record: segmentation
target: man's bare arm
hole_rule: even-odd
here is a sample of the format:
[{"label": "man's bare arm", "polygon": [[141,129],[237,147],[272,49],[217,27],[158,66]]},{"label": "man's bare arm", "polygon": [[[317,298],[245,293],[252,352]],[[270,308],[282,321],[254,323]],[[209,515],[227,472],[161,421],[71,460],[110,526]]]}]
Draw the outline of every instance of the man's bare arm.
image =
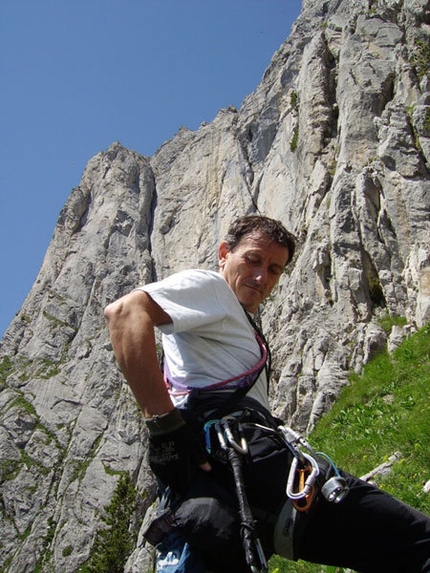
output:
[{"label": "man's bare arm", "polygon": [[105,314],[116,359],[146,419],[150,434],[149,451],[149,460],[151,468],[163,481],[179,491],[185,491],[190,481],[193,469],[197,465],[205,471],[210,471],[211,467],[207,460],[207,454],[191,428],[184,422],[180,413],[175,409],[163,380],[157,357],[154,327],[172,322],[170,316],[144,291],[136,290],[106,307]]},{"label": "man's bare arm", "polygon": [[135,290],[106,307],[105,314],[116,359],[136,399],[146,418],[167,413],[173,409],[173,405],[164,383],[162,374],[160,370],[156,350],[154,327],[172,322],[170,317],[145,291]]}]

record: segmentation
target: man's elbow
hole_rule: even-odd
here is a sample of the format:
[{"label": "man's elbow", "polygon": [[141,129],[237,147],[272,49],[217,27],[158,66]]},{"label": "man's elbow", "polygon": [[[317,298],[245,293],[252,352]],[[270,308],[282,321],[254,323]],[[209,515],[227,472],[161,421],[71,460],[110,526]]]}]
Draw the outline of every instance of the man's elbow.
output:
[{"label": "man's elbow", "polygon": [[104,310],[104,316],[107,323],[111,322],[112,319],[115,314],[115,303],[111,303],[107,305]]},{"label": "man's elbow", "polygon": [[105,307],[104,312],[104,316],[107,323],[109,329],[111,330],[120,323],[124,316],[124,305],[122,299],[109,304]]},{"label": "man's elbow", "polygon": [[132,292],[107,305],[104,310],[104,316],[110,329],[113,327],[118,325],[125,321],[129,320],[143,310],[142,304],[143,300],[138,291],[132,291]]},{"label": "man's elbow", "polygon": [[152,299],[147,293],[141,290],[135,290],[112,303],[107,305],[104,311],[104,315],[110,330],[122,326],[130,321],[144,325],[149,325],[152,327],[162,324],[166,324],[171,322],[170,316],[156,303]]}]

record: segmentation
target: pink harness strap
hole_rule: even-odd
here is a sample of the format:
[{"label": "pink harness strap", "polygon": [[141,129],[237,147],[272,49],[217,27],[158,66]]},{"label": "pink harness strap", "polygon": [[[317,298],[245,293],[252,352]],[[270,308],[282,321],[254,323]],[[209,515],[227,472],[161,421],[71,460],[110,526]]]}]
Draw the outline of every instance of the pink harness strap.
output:
[{"label": "pink harness strap", "polygon": [[[256,339],[260,347],[261,357],[257,364],[254,367],[247,371],[231,378],[213,383],[202,388],[199,390],[213,390],[229,388],[240,388],[250,386],[252,385],[260,373],[266,362],[268,354],[268,351],[264,342],[257,332],[255,332]],[[168,388],[172,388],[180,390],[192,390],[194,387],[178,382],[173,379],[167,365],[166,361],[164,361],[164,380]]]}]

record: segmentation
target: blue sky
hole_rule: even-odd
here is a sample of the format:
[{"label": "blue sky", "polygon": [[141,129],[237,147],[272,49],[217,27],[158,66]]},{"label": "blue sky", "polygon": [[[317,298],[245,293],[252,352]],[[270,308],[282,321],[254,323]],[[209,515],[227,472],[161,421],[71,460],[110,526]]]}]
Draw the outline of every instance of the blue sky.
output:
[{"label": "blue sky", "polygon": [[182,126],[196,130],[203,121],[211,122],[219,110],[231,104],[239,107],[246,96],[255,90],[274,53],[288,36],[301,8],[301,0],[0,0],[0,61],[1,85],[0,96],[2,147],[0,171],[0,338],[24,301],[36,278],[54,230],[58,216],[72,189],[77,186],[88,161],[115,141],[144,155],[151,155]]}]

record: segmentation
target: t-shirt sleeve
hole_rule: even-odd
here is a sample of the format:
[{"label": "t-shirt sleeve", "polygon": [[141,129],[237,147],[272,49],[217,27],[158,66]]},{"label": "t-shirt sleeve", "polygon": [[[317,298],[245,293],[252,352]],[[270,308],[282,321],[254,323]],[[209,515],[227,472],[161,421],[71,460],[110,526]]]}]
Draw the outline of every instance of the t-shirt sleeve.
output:
[{"label": "t-shirt sleeve", "polygon": [[154,301],[171,317],[172,323],[160,326],[160,330],[165,334],[169,334],[194,330],[225,318],[227,311],[219,296],[220,289],[227,292],[227,296],[234,296],[224,279],[217,273],[199,270],[190,270],[177,273],[156,283],[151,283],[139,288],[149,294]]}]

